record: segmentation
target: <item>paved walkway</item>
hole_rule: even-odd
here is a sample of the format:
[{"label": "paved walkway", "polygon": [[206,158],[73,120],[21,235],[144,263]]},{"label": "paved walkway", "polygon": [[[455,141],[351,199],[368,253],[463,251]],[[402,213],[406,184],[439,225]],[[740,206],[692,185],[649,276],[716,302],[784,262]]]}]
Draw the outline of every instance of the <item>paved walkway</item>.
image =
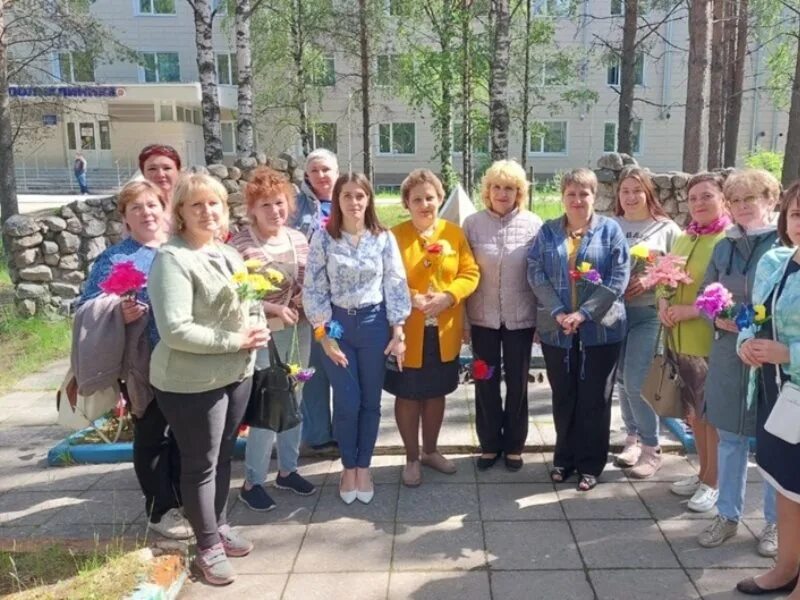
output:
[{"label": "paved walkway", "polygon": [[[257,544],[248,558],[234,560],[240,578],[228,588],[214,589],[195,581],[185,585],[181,599],[207,598],[320,599],[541,600],[737,598],[732,589],[737,580],[767,567],[772,562],[755,554],[755,535],[761,529],[760,484],[753,469],[749,485],[746,517],[738,535],[718,549],[701,549],[693,539],[712,515],[691,514],[680,500],[668,492],[668,482],[695,472],[693,461],[672,453],[655,481],[629,481],[623,473],[609,465],[598,488],[588,495],[575,492],[574,484],[554,486],[548,479],[548,448],[553,438],[546,385],[538,384],[531,391],[531,451],[522,472],[511,475],[501,466],[478,474],[470,455],[455,454],[459,473],[448,477],[425,469],[423,486],[411,490],[399,484],[404,457],[396,453],[399,441],[391,415],[391,401],[385,401],[378,455],[374,462],[376,493],[373,504],[345,506],[337,497],[339,462],[328,458],[302,458],[300,472],[319,486],[319,493],[303,498],[274,489],[279,508],[269,513],[251,513],[235,497],[243,476],[242,462],[235,462],[229,511],[231,521]],[[67,366],[61,360],[44,373],[29,377],[0,399],[0,544],[4,547],[51,539],[88,543],[95,537],[144,538],[142,500],[131,464],[45,467],[45,452],[68,432],[57,426],[53,392]],[[448,448],[461,451],[475,444],[469,388],[461,388],[450,400],[441,442]],[[622,440],[615,411],[613,440]]]}]

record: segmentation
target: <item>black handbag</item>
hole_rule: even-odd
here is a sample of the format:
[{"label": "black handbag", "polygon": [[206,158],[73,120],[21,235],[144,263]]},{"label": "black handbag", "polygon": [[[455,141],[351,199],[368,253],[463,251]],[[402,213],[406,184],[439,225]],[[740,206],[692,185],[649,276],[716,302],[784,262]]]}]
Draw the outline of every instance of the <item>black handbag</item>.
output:
[{"label": "black handbag", "polygon": [[268,345],[270,360],[269,366],[264,369],[256,369],[253,378],[252,388],[244,423],[252,427],[274,430],[278,433],[292,429],[302,422],[302,418],[299,408],[296,395],[296,382],[289,374],[289,369],[285,363],[280,357],[274,341],[270,339]]}]

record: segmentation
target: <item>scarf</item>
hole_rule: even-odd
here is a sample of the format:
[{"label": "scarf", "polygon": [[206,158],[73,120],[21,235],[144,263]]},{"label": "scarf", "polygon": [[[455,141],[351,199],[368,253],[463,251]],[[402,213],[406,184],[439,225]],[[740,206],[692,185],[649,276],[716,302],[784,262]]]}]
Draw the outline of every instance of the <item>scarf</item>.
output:
[{"label": "scarf", "polygon": [[725,213],[710,223],[705,225],[701,225],[695,221],[692,221],[688,226],[686,230],[686,234],[693,236],[700,236],[710,234],[716,234],[728,228],[731,224],[731,218]]}]

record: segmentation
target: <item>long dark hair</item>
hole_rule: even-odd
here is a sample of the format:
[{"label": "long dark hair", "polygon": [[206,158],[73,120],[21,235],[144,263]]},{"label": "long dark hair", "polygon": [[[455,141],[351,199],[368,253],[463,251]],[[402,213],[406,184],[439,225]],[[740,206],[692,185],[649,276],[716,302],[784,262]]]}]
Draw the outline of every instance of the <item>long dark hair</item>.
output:
[{"label": "long dark hair", "polygon": [[788,213],[794,205],[800,204],[800,181],[794,181],[783,193],[781,197],[779,219],[778,217],[777,229],[780,240],[784,246],[793,247],[794,243],[789,236],[787,231],[788,225]]},{"label": "long dark hair", "polygon": [[367,177],[363,173],[351,172],[339,176],[333,188],[330,218],[326,227],[327,232],[335,239],[340,239],[343,217],[340,201],[341,192],[344,185],[350,183],[355,183],[368,195],[368,204],[365,211],[365,227],[374,235],[387,230],[380,222],[375,209],[375,198],[373,189]]},{"label": "long dark hair", "polygon": [[652,179],[648,173],[639,167],[630,166],[623,169],[619,176],[614,211],[615,216],[624,216],[624,211],[621,204],[620,197],[620,188],[623,181],[627,179],[634,179],[641,185],[645,193],[646,199],[646,205],[652,217],[656,220],[666,220],[670,218],[664,210],[660,202],[656,197],[655,190]]}]

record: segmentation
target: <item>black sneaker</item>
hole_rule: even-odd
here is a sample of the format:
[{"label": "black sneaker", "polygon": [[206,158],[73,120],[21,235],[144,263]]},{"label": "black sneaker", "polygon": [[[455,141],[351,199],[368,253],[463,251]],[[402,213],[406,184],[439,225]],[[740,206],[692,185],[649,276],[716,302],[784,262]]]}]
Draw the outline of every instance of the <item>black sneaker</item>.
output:
[{"label": "black sneaker", "polygon": [[244,486],[240,490],[239,496],[243,503],[249,508],[254,511],[261,512],[267,512],[276,508],[276,503],[266,491],[262,485],[253,485],[252,489],[246,490]]},{"label": "black sneaker", "polygon": [[301,496],[307,496],[313,494],[316,490],[315,486],[294,471],[285,477],[281,477],[279,473],[274,484],[276,488],[280,489],[289,490]]}]

